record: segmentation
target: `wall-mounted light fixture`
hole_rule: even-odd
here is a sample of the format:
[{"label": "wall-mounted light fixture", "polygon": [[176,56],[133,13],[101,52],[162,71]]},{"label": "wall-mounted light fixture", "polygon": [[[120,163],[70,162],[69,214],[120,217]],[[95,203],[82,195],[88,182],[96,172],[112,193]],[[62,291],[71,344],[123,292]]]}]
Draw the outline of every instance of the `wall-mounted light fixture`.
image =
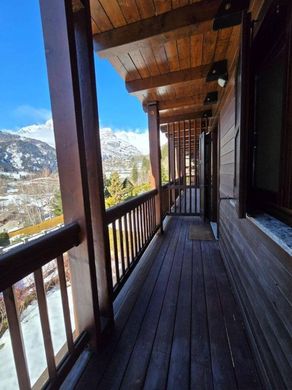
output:
[{"label": "wall-mounted light fixture", "polygon": [[216,91],[212,92],[209,92],[206,96],[205,100],[204,101],[204,105],[212,104],[216,104],[218,100],[218,92]]},{"label": "wall-mounted light fixture", "polygon": [[223,75],[218,78],[218,85],[223,88],[226,86],[228,79],[228,75],[226,74],[227,75]]},{"label": "wall-mounted light fixture", "polygon": [[237,25],[241,23],[242,15],[242,11],[249,8],[250,0],[223,0],[214,19],[213,26],[214,31],[225,28],[231,27]]},{"label": "wall-mounted light fixture", "polygon": [[214,81],[218,81],[218,83],[221,87],[225,87],[227,83],[228,79],[227,60],[224,60],[213,63],[207,75],[206,80],[207,82]]},{"label": "wall-mounted light fixture", "polygon": [[202,116],[203,118],[207,118],[212,117],[212,110],[207,110],[203,112]]}]

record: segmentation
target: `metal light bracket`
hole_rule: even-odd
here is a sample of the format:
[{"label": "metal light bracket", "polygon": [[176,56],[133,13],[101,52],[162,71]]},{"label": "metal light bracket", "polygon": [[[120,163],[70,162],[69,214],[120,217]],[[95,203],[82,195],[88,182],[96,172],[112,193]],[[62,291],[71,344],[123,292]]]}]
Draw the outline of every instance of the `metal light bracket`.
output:
[{"label": "metal light bracket", "polygon": [[240,24],[242,19],[242,11],[248,9],[250,1],[248,0],[223,0],[214,19],[213,26],[214,31],[234,26]]}]

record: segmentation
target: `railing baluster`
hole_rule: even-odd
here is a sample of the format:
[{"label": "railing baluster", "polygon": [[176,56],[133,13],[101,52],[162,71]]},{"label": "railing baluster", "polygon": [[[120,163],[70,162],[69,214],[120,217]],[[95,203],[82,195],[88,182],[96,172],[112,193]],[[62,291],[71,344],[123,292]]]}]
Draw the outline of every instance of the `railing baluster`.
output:
[{"label": "railing baluster", "polygon": [[148,200],[147,205],[147,216],[149,231],[149,235],[151,235],[153,230],[151,224],[151,200]]},{"label": "railing baluster", "polygon": [[182,191],[181,187],[182,183],[182,160],[181,155],[182,157],[182,152],[181,147],[182,149],[181,141],[182,143],[181,136],[181,122],[179,122],[178,125],[178,143],[179,141],[178,147],[179,171],[179,212],[181,215],[181,205]]},{"label": "railing baluster", "polygon": [[187,183],[186,182],[186,135],[185,120],[183,123],[183,172],[184,194],[184,211],[185,215],[187,213],[186,208],[187,193],[186,188]]},{"label": "railing baluster", "polygon": [[198,160],[196,160],[200,157],[198,156],[199,152],[198,143],[197,145],[199,135],[199,131],[196,120],[195,123],[195,141],[196,139],[194,151],[195,167],[195,213],[199,212],[198,211],[197,206],[197,194],[198,176]]},{"label": "railing baluster", "polygon": [[192,121],[189,121],[189,212],[191,215],[191,206],[192,192],[192,188],[191,171],[191,133]]},{"label": "railing baluster", "polygon": [[123,276],[125,273],[125,262],[124,255],[123,232],[122,220],[120,217],[118,221],[119,230],[119,234],[120,250],[120,254],[122,270]]},{"label": "railing baluster", "polygon": [[152,200],[150,199],[148,203],[148,209],[149,215],[148,213],[149,225],[151,233],[153,231],[152,216]]},{"label": "railing baluster", "polygon": [[50,328],[47,305],[46,294],[44,285],[42,269],[40,268],[34,272],[34,277],[38,303],[42,331],[44,342],[45,351],[46,357],[49,376],[51,380],[55,379],[56,375],[56,367],[53,347]]},{"label": "railing baluster", "polygon": [[134,238],[133,230],[132,217],[132,211],[130,211],[128,215],[129,217],[129,224],[130,234],[130,238],[131,246],[130,244],[131,254],[131,263],[133,262],[135,257],[134,254],[135,247]]},{"label": "railing baluster", "polygon": [[13,287],[10,287],[3,291],[3,295],[9,327],[12,346],[13,351],[16,370],[20,389],[26,390],[31,388],[30,380],[29,376],[23,340],[19,319],[17,307],[14,294]]},{"label": "railing baluster", "polygon": [[171,191],[169,185],[170,182],[172,181],[171,176],[171,161],[170,144],[171,140],[170,127],[168,123],[167,126],[167,138],[168,156],[168,189],[167,187],[168,195],[168,212],[172,211],[171,210]]},{"label": "railing baluster", "polygon": [[152,220],[153,230],[155,229],[156,225],[156,204],[154,198],[152,201]]},{"label": "railing baluster", "polygon": [[174,123],[173,126],[174,137],[173,148],[173,154],[175,162],[174,163],[175,174],[174,175],[174,186],[175,184],[174,190],[175,188],[174,195],[174,212],[176,215],[177,211],[177,191],[176,187],[178,182],[177,180],[177,176],[179,176],[178,167],[178,154],[176,144],[176,136],[175,138],[176,130],[176,123]]},{"label": "railing baluster", "polygon": [[144,203],[142,203],[141,207],[140,205],[141,213],[140,211],[141,217],[141,221],[143,237],[143,246],[145,245],[147,240],[147,236],[145,222],[145,216]]},{"label": "railing baluster", "polygon": [[147,241],[148,241],[151,234],[151,233],[148,222],[148,202],[149,201],[145,202],[145,221],[146,225],[147,237]]},{"label": "railing baluster", "polygon": [[139,205],[138,208],[139,225],[140,231],[141,247],[141,249],[143,248],[144,244],[143,230],[142,217],[141,205]]},{"label": "railing baluster", "polygon": [[151,232],[149,227],[148,218],[148,202],[147,200],[144,204],[144,210],[146,229],[147,240],[148,242]]},{"label": "railing baluster", "polygon": [[125,240],[126,253],[127,265],[128,270],[130,266],[130,257],[129,244],[129,240],[128,223],[128,215],[127,213],[124,217],[124,222]]},{"label": "railing baluster", "polygon": [[140,252],[142,247],[141,240],[140,222],[139,219],[139,205],[135,210],[136,218],[137,234],[138,242],[139,252]]},{"label": "railing baluster", "polygon": [[64,259],[63,255],[61,255],[57,257],[58,276],[59,274],[60,289],[62,302],[62,306],[64,319],[65,328],[67,343],[69,352],[72,353],[74,349],[73,338],[72,333],[72,329],[70,317],[69,303],[68,298],[67,285],[65,272]]},{"label": "railing baluster", "polygon": [[115,271],[116,269],[116,279],[117,285],[120,280],[119,262],[118,252],[117,241],[116,227],[116,223],[115,220],[112,224],[113,237],[114,251]]},{"label": "railing baluster", "polygon": [[135,259],[137,255],[139,250],[138,245],[138,240],[137,236],[138,232],[137,233],[136,216],[135,210],[136,209],[132,210],[133,227],[134,228],[133,230],[133,234],[135,246]]}]

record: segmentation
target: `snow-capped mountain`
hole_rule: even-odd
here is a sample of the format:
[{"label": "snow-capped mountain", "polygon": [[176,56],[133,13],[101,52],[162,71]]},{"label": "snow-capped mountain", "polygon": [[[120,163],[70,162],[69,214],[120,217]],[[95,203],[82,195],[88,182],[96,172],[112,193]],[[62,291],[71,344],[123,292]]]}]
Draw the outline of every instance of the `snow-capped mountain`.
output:
[{"label": "snow-capped mountain", "polygon": [[55,148],[55,144],[53,128],[53,122],[51,118],[44,123],[42,124],[35,124],[28,126],[26,126],[17,131],[17,134],[23,137],[30,138],[42,141]]},{"label": "snow-capped mountain", "polygon": [[26,173],[40,172],[46,170],[53,172],[57,170],[56,154],[55,149],[46,143],[35,139],[25,138],[15,134],[0,132],[0,172],[9,173],[17,173],[21,172]]},{"label": "snow-capped mountain", "polygon": [[[54,140],[53,123],[51,119],[43,124],[27,126],[22,128],[16,132],[0,132],[0,171],[14,172],[19,171],[38,171],[45,167],[51,169],[56,169],[55,141]],[[130,172],[132,165],[132,159],[142,154],[133,144],[121,138],[111,128],[103,128],[100,132],[102,156],[104,169],[104,173],[108,174],[115,170],[122,174],[126,175]],[[47,149],[43,154],[40,150],[42,145],[46,145]],[[46,156],[48,156],[47,167],[45,163]],[[53,155],[48,152],[53,150]],[[54,163],[52,161],[53,157]]]},{"label": "snow-capped mountain", "polygon": [[[103,158],[107,159],[114,154],[121,157],[126,155],[131,156],[142,154],[138,149],[130,142],[129,137],[125,138],[126,131],[115,132],[110,128],[101,128],[100,133]],[[24,127],[17,131],[17,134],[21,136],[40,140],[48,144],[53,147],[55,147],[54,133],[53,128],[53,123],[52,119],[50,119],[42,124],[36,124]]]},{"label": "snow-capped mountain", "polygon": [[103,160],[107,160],[113,157],[117,158],[132,157],[139,155],[142,153],[134,146],[130,143],[124,140],[119,138],[110,128],[104,128],[100,130],[101,147],[103,158]]}]

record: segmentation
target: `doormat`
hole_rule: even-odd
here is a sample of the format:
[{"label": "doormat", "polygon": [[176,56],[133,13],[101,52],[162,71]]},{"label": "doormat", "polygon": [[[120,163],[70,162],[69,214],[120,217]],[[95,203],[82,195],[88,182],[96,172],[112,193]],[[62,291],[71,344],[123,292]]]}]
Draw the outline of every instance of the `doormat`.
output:
[{"label": "doormat", "polygon": [[192,240],[201,240],[203,241],[214,240],[214,236],[209,225],[210,224],[199,224],[197,225],[191,225],[189,231],[189,239]]}]

